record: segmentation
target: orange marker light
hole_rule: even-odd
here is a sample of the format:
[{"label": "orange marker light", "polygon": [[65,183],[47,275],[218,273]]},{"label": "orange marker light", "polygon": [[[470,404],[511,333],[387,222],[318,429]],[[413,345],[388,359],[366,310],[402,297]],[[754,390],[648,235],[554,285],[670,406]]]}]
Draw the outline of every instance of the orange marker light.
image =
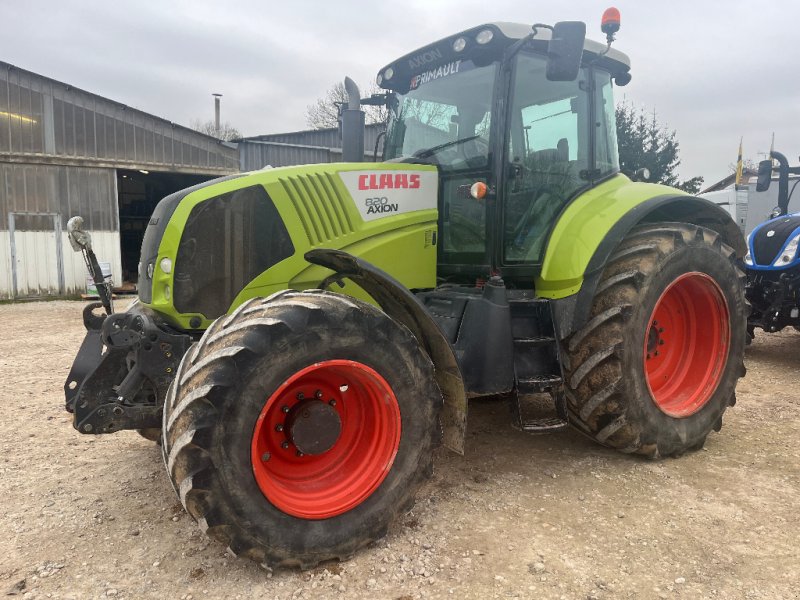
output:
[{"label": "orange marker light", "polygon": [[470,194],[474,199],[478,200],[482,200],[486,197],[487,191],[487,187],[486,183],[482,182],[475,182],[470,188]]},{"label": "orange marker light", "polygon": [[620,13],[618,9],[614,7],[610,7],[604,11],[601,21],[601,31],[607,35],[613,35],[620,29],[621,19]]}]

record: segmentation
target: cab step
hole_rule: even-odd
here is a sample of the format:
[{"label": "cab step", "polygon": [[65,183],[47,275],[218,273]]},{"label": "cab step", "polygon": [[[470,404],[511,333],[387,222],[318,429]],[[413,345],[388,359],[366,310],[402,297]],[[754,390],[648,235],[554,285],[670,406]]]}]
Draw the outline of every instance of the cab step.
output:
[{"label": "cab step", "polygon": [[568,422],[558,417],[541,417],[543,418],[532,419],[523,421],[518,424],[519,428],[524,432],[534,434],[542,434],[555,432],[565,429],[569,426]]},{"label": "cab step", "polygon": [[560,392],[563,385],[563,378],[559,375],[544,375],[521,379],[517,380],[517,390],[518,394],[522,395],[542,393],[555,393]]},{"label": "cab step", "polygon": [[511,400],[511,409],[515,426],[521,430],[530,433],[548,433],[560,430],[568,426],[566,418],[566,406],[563,389],[564,381],[561,372],[558,343],[555,337],[551,308],[548,300],[525,295],[509,298],[512,321],[512,330],[514,354],[515,394]]}]

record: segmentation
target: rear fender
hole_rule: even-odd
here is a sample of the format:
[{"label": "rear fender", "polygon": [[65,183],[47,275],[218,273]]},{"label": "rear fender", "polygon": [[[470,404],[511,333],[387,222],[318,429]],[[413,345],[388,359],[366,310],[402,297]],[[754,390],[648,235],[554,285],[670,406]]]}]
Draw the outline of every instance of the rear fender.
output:
[{"label": "rear fender", "polygon": [[462,376],[453,349],[437,324],[430,316],[420,301],[402,284],[380,269],[365,261],[343,251],[326,249],[314,249],[304,255],[308,262],[333,270],[335,274],[323,281],[322,288],[342,278],[350,279],[371,296],[388,316],[406,326],[415,336],[434,364],[436,381],[445,400],[441,420],[443,430],[443,442],[446,447],[460,454],[464,454],[464,444],[467,416],[467,399]]},{"label": "rear fender", "polygon": [[578,198],[563,212],[550,237],[541,274],[536,282],[537,294],[552,300],[558,338],[564,339],[588,322],[592,303],[599,280],[611,254],[632,228],[643,223],[674,222],[689,223],[707,228],[719,233],[725,243],[741,258],[746,254],[746,245],[741,231],[726,211],[710,201],[688,195],[667,186],[631,182],[624,176],[618,175]]}]

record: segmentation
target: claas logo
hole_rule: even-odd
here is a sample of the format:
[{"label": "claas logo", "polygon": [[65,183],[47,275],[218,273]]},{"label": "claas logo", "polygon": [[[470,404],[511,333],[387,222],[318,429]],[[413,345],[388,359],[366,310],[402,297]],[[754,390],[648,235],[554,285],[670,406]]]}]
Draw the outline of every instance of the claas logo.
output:
[{"label": "claas logo", "polygon": [[359,176],[358,181],[359,190],[407,189],[419,189],[421,185],[420,174],[394,173],[385,173],[379,174],[375,173],[373,174],[363,174]]}]

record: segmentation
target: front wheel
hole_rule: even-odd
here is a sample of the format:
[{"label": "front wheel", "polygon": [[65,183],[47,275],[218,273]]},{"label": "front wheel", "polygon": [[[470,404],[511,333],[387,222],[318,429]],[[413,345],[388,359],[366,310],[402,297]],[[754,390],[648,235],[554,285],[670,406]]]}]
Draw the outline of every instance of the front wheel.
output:
[{"label": "front wheel", "polygon": [[383,536],[392,520],[410,507],[420,485],[432,471],[432,452],[440,434],[437,418],[443,400],[434,380],[433,365],[411,333],[376,308],[346,296],[321,291],[283,292],[268,299],[255,299],[215,322],[183,359],[164,409],[164,448],[169,475],[187,511],[209,535],[228,545],[234,553],[273,566],[312,567],[322,561],[346,558],[359,548]]},{"label": "front wheel", "polygon": [[737,265],[733,250],[724,244],[717,233],[701,227],[675,222],[639,226],[630,232],[609,259],[599,283],[588,323],[565,341],[568,412],[573,425],[602,444],[627,452],[644,454],[651,457],[674,456],[702,447],[710,430],[720,430],[723,412],[735,402],[735,383],[745,373],[743,358],[746,335],[747,307],[744,296],[744,275]]}]

